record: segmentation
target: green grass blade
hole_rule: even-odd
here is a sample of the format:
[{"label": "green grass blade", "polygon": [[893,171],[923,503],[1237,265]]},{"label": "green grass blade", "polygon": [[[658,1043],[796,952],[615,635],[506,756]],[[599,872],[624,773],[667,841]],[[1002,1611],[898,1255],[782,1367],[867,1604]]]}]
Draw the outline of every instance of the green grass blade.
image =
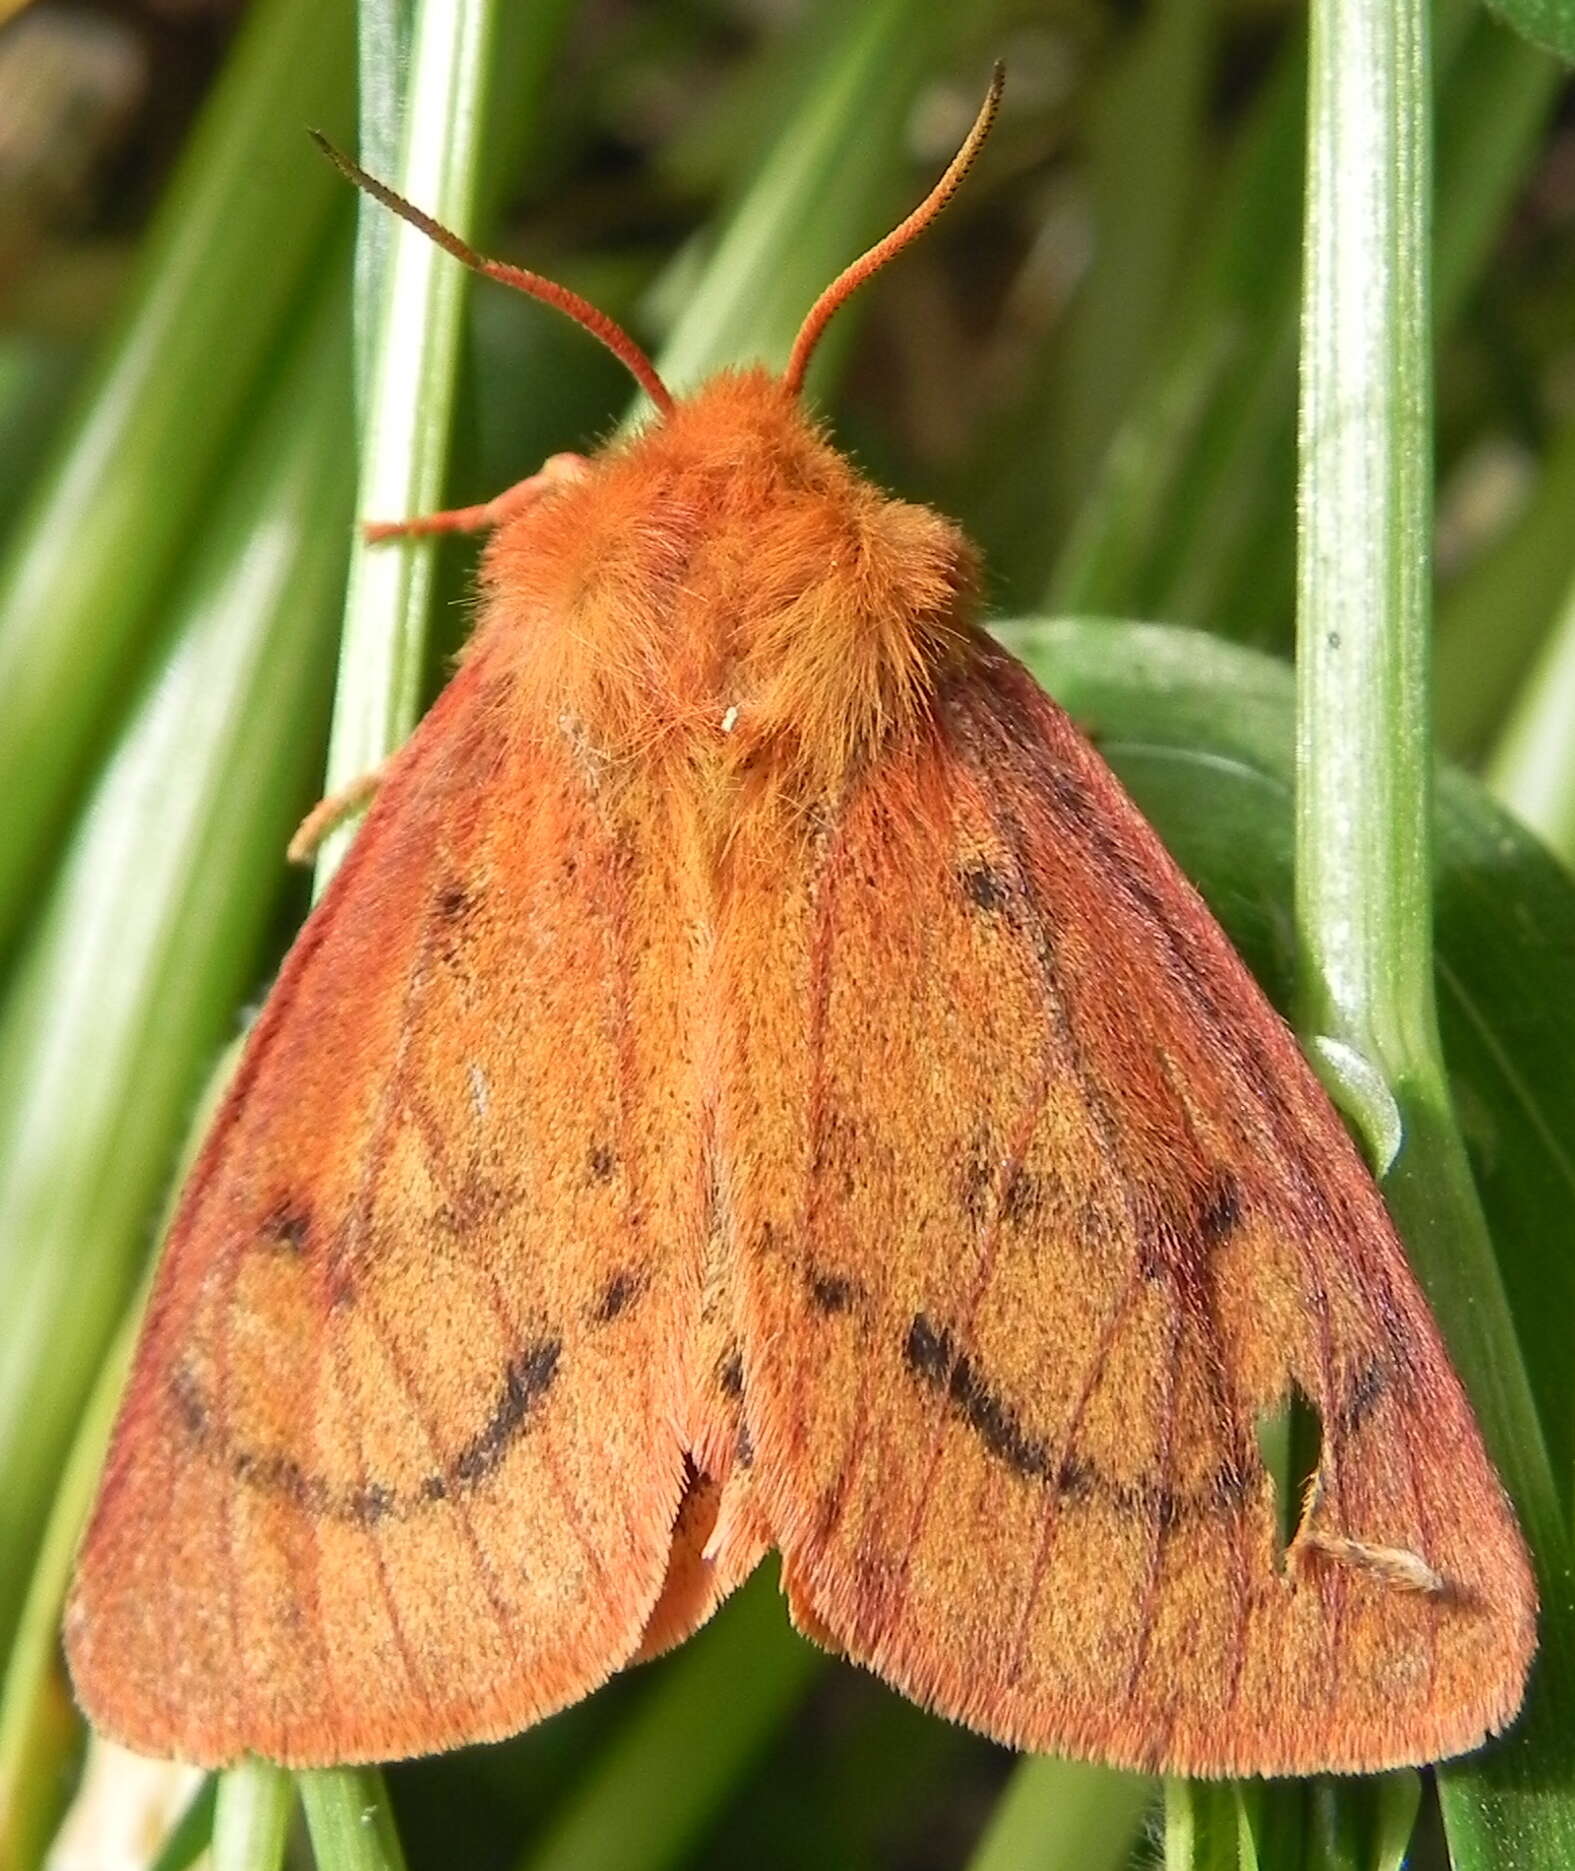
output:
[{"label": "green grass blade", "polygon": [[[442,505],[467,273],[414,228],[400,221],[387,233],[364,215],[356,245],[363,335],[368,295],[381,294],[372,361],[356,368],[365,387],[357,513],[364,517],[401,518]],[[378,548],[358,539],[351,556],[328,763],[329,791],[375,768],[405,739],[417,719],[429,623],[432,565],[431,542],[403,542]],[[394,182],[401,192],[464,237],[470,235],[482,170],[489,53],[496,22],[494,0],[421,0],[411,23],[401,159]],[[381,1776],[373,1769],[303,1772],[297,1779],[320,1871],[399,1871],[404,1859]],[[375,94],[368,119],[384,128],[401,89],[395,69],[405,49],[400,19],[378,9],[377,28],[363,39],[363,80]],[[325,888],[354,833],[344,826],[324,842],[315,867],[316,889]]]},{"label": "green grass blade", "polygon": [[1157,1782],[1145,1776],[1046,1757],[1027,1758],[1016,1768],[969,1862],[968,1871],[1121,1871],[1158,1793]]},{"label": "green grass blade", "polygon": [[[99,1366],[55,1490],[0,1689],[0,1865],[11,1871],[35,1865],[69,1783],[71,1758],[80,1748],[80,1725],[66,1705],[59,1670],[60,1627],[75,1550],[92,1503],[151,1278],[151,1265]],[[211,1076],[188,1129],[182,1156],[182,1171],[195,1155],[240,1052],[233,1044]]]},{"label": "green grass blade", "polygon": [[525,1857],[520,1871],[659,1871],[680,1864],[745,1769],[801,1697],[825,1658],[791,1630],[773,1576],[759,1575],[671,1663],[660,1686],[602,1753],[545,1836]]},{"label": "green grass blade", "polygon": [[1417,1772],[1407,1770],[1379,1775],[1360,1782],[1320,1779],[1308,1785],[1309,1810],[1304,1871],[1401,1871],[1420,1805],[1421,1781]]},{"label": "green grass blade", "polygon": [[[149,1871],[216,1871],[208,1854],[213,1838],[216,1804],[214,1779],[208,1777],[201,1780],[190,1805],[166,1841],[163,1849],[149,1867]],[[46,1871],[56,1871],[56,1866],[46,1866]]]},{"label": "green grass blade", "polygon": [[[357,0],[356,19],[358,116],[356,160],[377,178],[392,177],[398,171],[405,111],[404,89],[416,0]],[[365,418],[374,352],[376,320],[382,300],[389,250],[397,220],[369,195],[357,196],[353,330],[356,411],[359,431]]]},{"label": "green grass blade", "polygon": [[1572,586],[1550,635],[1515,699],[1515,705],[1493,749],[1485,771],[1491,789],[1569,865],[1575,869],[1575,590]]},{"label": "green grass blade", "polygon": [[1559,97],[1563,75],[1557,62],[1482,17],[1472,22],[1459,56],[1447,62],[1447,81],[1440,89],[1436,145],[1436,214],[1433,256],[1434,329],[1446,329],[1457,316],[1468,291],[1481,275],[1504,223],[1506,210],[1526,180]]},{"label": "green grass blade", "polygon": [[263,1761],[250,1761],[224,1774],[218,1779],[211,1849],[211,1871],[279,1871],[283,1864],[289,1825],[295,1803],[295,1788],[289,1773]]},{"label": "green grass blade", "polygon": [[1234,1783],[1195,1781],[1168,1777],[1164,1783],[1164,1871],[1260,1871],[1244,1824],[1240,1790]]},{"label": "green grass blade", "polygon": [[102,1365],[64,1465],[23,1604],[0,1692],[0,1865],[13,1869],[38,1864],[68,1785],[67,1762],[80,1743],[78,1724],[65,1713],[57,1665],[60,1621],[73,1556],[97,1483],[142,1307],[133,1305]]},{"label": "green grass blade", "polygon": [[[1290,384],[1294,368],[1298,263],[1292,206],[1299,193],[1305,62],[1299,44],[1287,47],[1229,166],[1196,265],[1152,371],[1128,410],[1071,529],[1050,584],[1049,604],[1063,610],[1137,610],[1264,642],[1276,640],[1283,621],[1276,597],[1290,585],[1280,566],[1290,542]],[[1552,62],[1451,0],[1435,11],[1443,83],[1433,313],[1440,329],[1449,329],[1482,269],[1557,94]]]},{"label": "green grass blade", "polygon": [[304,120],[342,132],[348,120],[352,50],[348,19],[319,0],[266,0],[253,11],[158,213],[126,311],[0,567],[0,794],[7,802],[7,837],[0,841],[0,943],[29,910],[29,890],[164,609],[172,566],[205,517],[212,481],[266,357],[286,324],[303,274],[317,256],[336,204],[332,180],[303,133]]},{"label": "green grass blade", "polygon": [[405,1871],[405,1862],[382,1774],[373,1768],[302,1771],[296,1777],[318,1871]]},{"label": "green grass blade", "polygon": [[[396,520],[442,507],[467,272],[417,230],[401,221],[390,232],[363,431],[357,513],[363,519]],[[352,554],[326,790],[335,791],[377,767],[408,736],[420,710],[435,552],[432,541],[403,541],[374,546],[358,540]],[[494,0],[422,1],[414,21],[402,157],[393,182],[400,192],[462,236],[470,236],[485,155],[484,126],[489,51],[495,24]],[[346,851],[354,829],[345,825],[325,840],[316,869],[320,891]],[[362,281],[369,282],[376,265],[362,258]]]},{"label": "green grass blade", "polygon": [[[1149,562],[1165,538],[1186,538],[1190,509],[1200,506],[1205,477],[1181,473],[1182,462],[1214,423],[1226,381],[1245,410],[1262,398],[1265,377],[1281,395],[1292,347],[1294,247],[1285,229],[1286,203],[1299,187],[1306,59],[1298,42],[1287,49],[1257,103],[1221,186],[1174,324],[1161,341],[1160,359],[1136,395],[1091,481],[1050,578],[1046,603],[1055,611],[1095,611],[1141,607],[1150,591]],[[1254,373],[1244,387],[1243,366]]]},{"label": "green grass blade", "polygon": [[347,480],[343,293],[326,281],[280,381],[269,419],[223,489],[203,544],[171,602],[171,638],[158,679],[146,686],[105,769],[24,954],[0,1023],[0,1311],[9,1323],[0,1345],[0,1642],[8,1643],[18,1597],[72,1428],[129,1292],[193,1097],[248,985],[285,873],[281,854],[308,782],[342,573]]},{"label": "green grass blade", "polygon": [[1457,758],[1471,758],[1486,752],[1503,730],[1519,685],[1528,678],[1575,574],[1575,546],[1569,517],[1575,510],[1575,422],[1556,433],[1540,463],[1536,481],[1517,520],[1441,599],[1436,632],[1435,667],[1435,723],[1440,744]]},{"label": "green grass blade", "polygon": [[1095,474],[1162,332],[1187,246],[1202,168],[1205,125],[1219,12],[1211,0],[1158,0],[1123,46],[1090,110],[1088,163],[1094,248],[1060,351],[1054,462],[1074,498],[1057,504],[1070,510]]},{"label": "green grass blade", "polygon": [[1487,0],[1488,5],[1508,24],[1531,41],[1566,60],[1575,60],[1575,14],[1567,0]]}]

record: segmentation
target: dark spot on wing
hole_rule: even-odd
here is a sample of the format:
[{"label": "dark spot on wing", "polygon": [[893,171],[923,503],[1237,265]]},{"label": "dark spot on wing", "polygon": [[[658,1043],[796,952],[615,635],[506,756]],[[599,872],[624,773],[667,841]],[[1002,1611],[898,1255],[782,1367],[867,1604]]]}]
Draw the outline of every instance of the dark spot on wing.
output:
[{"label": "dark spot on wing", "polygon": [[807,1276],[811,1300],[818,1311],[827,1315],[835,1315],[850,1310],[858,1301],[863,1291],[860,1283],[850,1278],[811,1268]]},{"label": "dark spot on wing", "polygon": [[938,1331],[924,1314],[918,1314],[912,1321],[904,1346],[904,1360],[915,1374],[933,1385],[943,1382],[949,1375],[955,1356],[950,1334],[943,1329]]},{"label": "dark spot on wing", "polygon": [[1094,1493],[1097,1478],[1091,1465],[1081,1457],[1069,1454],[1062,1459],[1056,1470],[1055,1483],[1058,1493],[1074,1500],[1085,1500]]},{"label": "dark spot on wing", "polygon": [[740,1468],[747,1470],[753,1466],[754,1458],[754,1448],[747,1424],[740,1422],[735,1441],[735,1461]]},{"label": "dark spot on wing", "polygon": [[959,880],[964,894],[977,908],[988,914],[998,913],[1007,906],[1010,896],[1009,887],[1005,879],[984,859],[975,859],[962,869]]},{"label": "dark spot on wing", "polygon": [[1213,1478],[1213,1494],[1223,1509],[1233,1509],[1241,1504],[1252,1490],[1256,1477],[1256,1471],[1240,1461],[1227,1460],[1218,1467]]},{"label": "dark spot on wing", "polygon": [[297,1198],[287,1197],[277,1203],[264,1220],[260,1231],[263,1241],[290,1253],[304,1254],[310,1240],[311,1220],[309,1207]]},{"label": "dark spot on wing", "polygon": [[1370,1415],[1378,1400],[1388,1387],[1388,1377],[1384,1366],[1376,1360],[1371,1360],[1361,1371],[1340,1405],[1335,1418],[1338,1429],[1344,1434],[1351,1434],[1360,1428]]},{"label": "dark spot on wing", "polygon": [[444,1198],[431,1212],[432,1221],[448,1233],[461,1237],[478,1227],[497,1220],[521,1201],[520,1188],[479,1172],[466,1173],[462,1182],[450,1182],[443,1188]]},{"label": "dark spot on wing", "polygon": [[1083,783],[1064,768],[1052,768],[1048,774],[1049,791],[1056,805],[1065,816],[1085,828],[1095,821],[1095,813],[1092,798]]},{"label": "dark spot on wing", "polygon": [[340,1256],[330,1260],[324,1279],[326,1301],[330,1311],[342,1310],[354,1304],[358,1294],[357,1280],[349,1256]]},{"label": "dark spot on wing", "polygon": [[1028,1171],[1019,1164],[1010,1171],[1002,1197],[1002,1215],[1005,1222],[1013,1226],[1020,1226],[1035,1217],[1045,1205],[1046,1189],[1043,1179]]},{"label": "dark spot on wing", "polygon": [[1183,1503],[1177,1493],[1166,1485],[1150,1489],[1132,1489],[1134,1508],[1146,1518],[1153,1518],[1161,1532],[1169,1533],[1183,1518]]},{"label": "dark spot on wing", "polygon": [[1197,1190],[1188,1205],[1186,1197],[1163,1196],[1146,1205],[1149,1219],[1140,1231],[1139,1252],[1142,1271],[1147,1278],[1167,1277],[1177,1282],[1187,1295],[1197,1286],[1212,1251],[1223,1244],[1237,1228],[1241,1215],[1241,1193],[1234,1177],[1222,1171]]},{"label": "dark spot on wing", "polygon": [[830,1110],[822,1114],[811,1166],[811,1177],[818,1182],[835,1171],[842,1200],[851,1200],[858,1188],[859,1136],[857,1125],[846,1113]]},{"label": "dark spot on wing", "polygon": [[1044,1443],[1027,1435],[1015,1414],[987,1384],[966,1356],[960,1354],[953,1365],[948,1385],[948,1396],[989,1452],[1023,1476],[1043,1478],[1049,1471],[1049,1451]]},{"label": "dark spot on wing", "polygon": [[631,1307],[645,1289],[646,1281],[642,1274],[621,1269],[612,1276],[594,1309],[591,1316],[595,1323],[611,1323]]},{"label": "dark spot on wing", "polygon": [[1209,1248],[1219,1245],[1233,1233],[1240,1220],[1241,1212],[1240,1190],[1235,1178],[1223,1173],[1216,1181],[1199,1214],[1197,1228],[1200,1240]]},{"label": "dark spot on wing", "polygon": [[354,1490],[348,1500],[351,1517],[362,1524],[374,1524],[393,1511],[396,1498],[392,1490],[378,1483],[368,1483]]},{"label": "dark spot on wing", "polygon": [[723,1395],[735,1400],[743,1396],[743,1368],[740,1354],[736,1350],[729,1354],[719,1369],[717,1380],[719,1389]]},{"label": "dark spot on wing", "polygon": [[185,1367],[176,1367],[169,1377],[170,1394],[182,1423],[188,1434],[199,1443],[206,1437],[209,1427],[209,1415],[205,1399],[194,1377]]},{"label": "dark spot on wing", "polygon": [[438,913],[445,921],[454,922],[464,917],[473,906],[475,898],[463,885],[457,882],[450,882],[439,891],[435,901]]},{"label": "dark spot on wing", "polygon": [[617,1155],[609,1144],[599,1141],[592,1144],[587,1159],[589,1176],[593,1182],[605,1182],[611,1178],[617,1166]]},{"label": "dark spot on wing", "polygon": [[984,1125],[977,1125],[972,1132],[960,1167],[958,1197],[963,1212],[976,1224],[983,1222],[988,1209],[990,1196],[999,1162],[999,1154],[990,1131]]},{"label": "dark spot on wing", "polygon": [[169,1389],[182,1423],[195,1446],[245,1486],[288,1499],[308,1515],[369,1526],[390,1518],[403,1518],[476,1485],[497,1469],[510,1445],[527,1429],[535,1407],[553,1384],[561,1355],[561,1341],[546,1337],[531,1344],[509,1364],[501,1391],[486,1423],[449,1463],[404,1491],[382,1481],[367,1480],[342,1488],[307,1470],[286,1451],[242,1445],[216,1420],[195,1376],[183,1366],[172,1372]]},{"label": "dark spot on wing", "polygon": [[[279,1451],[257,1451],[241,1448],[230,1453],[229,1471],[236,1480],[261,1491],[285,1496],[309,1515],[318,1515],[330,1510],[331,1493],[326,1482],[304,1470],[295,1459]],[[358,1489],[338,1517],[349,1519],[359,1518],[355,1505]]]}]

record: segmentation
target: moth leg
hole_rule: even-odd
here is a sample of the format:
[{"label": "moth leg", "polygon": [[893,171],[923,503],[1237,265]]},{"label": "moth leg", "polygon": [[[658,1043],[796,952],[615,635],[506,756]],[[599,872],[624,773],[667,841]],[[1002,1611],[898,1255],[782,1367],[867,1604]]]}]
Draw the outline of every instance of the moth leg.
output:
[{"label": "moth leg", "polygon": [[473,532],[491,529],[515,517],[556,488],[583,479],[589,470],[588,458],[570,451],[551,455],[539,470],[485,503],[389,522],[364,522],[362,530],[366,541],[375,543],[390,539],[422,537],[457,532]]},{"label": "moth leg", "polygon": [[363,810],[377,790],[384,776],[387,763],[382,763],[321,800],[310,810],[293,835],[287,847],[287,860],[293,864],[304,865],[312,861],[324,840],[343,823]]}]

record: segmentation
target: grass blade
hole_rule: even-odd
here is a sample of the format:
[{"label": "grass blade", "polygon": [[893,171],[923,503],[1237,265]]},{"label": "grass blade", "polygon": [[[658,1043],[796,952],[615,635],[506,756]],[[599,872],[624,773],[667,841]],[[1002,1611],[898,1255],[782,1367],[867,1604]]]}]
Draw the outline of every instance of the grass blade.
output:
[{"label": "grass blade", "polygon": [[1502,730],[1485,770],[1492,790],[1569,865],[1575,868],[1575,591],[1571,589],[1555,625],[1518,694],[1510,718]]},{"label": "grass blade", "polygon": [[203,522],[215,469],[232,442],[264,361],[288,323],[303,274],[320,251],[336,205],[333,182],[303,134],[303,118],[343,132],[353,78],[349,21],[317,0],[265,0],[252,14],[163,202],[118,331],[83,393],[77,416],[28,508],[0,570],[0,794],[7,802],[7,837],[0,841],[0,943],[15,931],[29,908],[29,891],[148,638],[159,627],[172,567]]},{"label": "grass blade", "polygon": [[222,493],[205,540],[172,604],[172,636],[158,680],[148,685],[107,765],[23,957],[0,1023],[0,1310],[10,1323],[0,1346],[0,1640],[8,1644],[16,1603],[79,1411],[123,1308],[195,1094],[252,975],[284,876],[283,846],[302,807],[342,574],[347,477],[343,292],[327,281],[301,334],[269,419]]},{"label": "grass blade", "polygon": [[211,1849],[211,1871],[280,1871],[284,1858],[289,1824],[295,1804],[295,1791],[290,1774],[263,1761],[249,1761],[218,1779]]},{"label": "grass blade", "polygon": [[791,1630],[773,1577],[759,1575],[675,1658],[660,1687],[599,1757],[543,1841],[526,1856],[521,1871],[658,1871],[678,1864],[756,1753],[800,1697],[825,1659]]},{"label": "grass blade", "polygon": [[302,1771],[296,1776],[318,1871],[405,1871],[405,1863],[382,1775],[373,1768]]},{"label": "grass blade", "polygon": [[[442,507],[467,273],[416,229],[400,221],[384,236],[365,221],[359,251],[363,284],[376,268],[365,260],[365,242],[387,239],[387,256],[362,435],[357,514],[363,519],[394,520]],[[330,794],[376,768],[408,735],[420,711],[435,547],[426,539],[373,546],[358,540],[352,554],[326,789]],[[495,23],[493,0],[464,0],[450,6],[423,0],[413,30],[403,151],[394,186],[463,237],[470,237],[484,159],[484,117],[489,50]],[[319,891],[336,868],[354,832],[346,825],[324,840],[316,871]]]},{"label": "grass blade", "polygon": [[1134,1842],[1158,1794],[1157,1782],[1144,1776],[1044,1756],[1022,1760],[996,1806],[967,1871],[1119,1871],[1128,1864]]}]

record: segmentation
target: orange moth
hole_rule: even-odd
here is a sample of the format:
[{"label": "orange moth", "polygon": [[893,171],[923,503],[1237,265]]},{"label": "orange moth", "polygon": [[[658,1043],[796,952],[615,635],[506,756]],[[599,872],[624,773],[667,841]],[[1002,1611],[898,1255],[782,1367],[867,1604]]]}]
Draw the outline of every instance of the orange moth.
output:
[{"label": "orange moth", "polygon": [[[974,552],[949,520],[878,492],[820,434],[799,402],[808,359],[831,313],[945,205],[990,126],[999,73],[973,132],[928,201],[830,287],[807,317],[785,372],[728,371],[679,401],[628,337],[565,289],[481,258],[358,170],[355,178],[466,262],[567,310],[630,366],[657,409],[644,431],[589,460],[563,456],[489,506],[393,530],[489,526],[480,625],[453,681],[386,773],[354,848],[288,958],[179,1206],[79,1565],[66,1631],[77,1691],[97,1725],[138,1750],[220,1765],[250,1752],[296,1765],[390,1758],[513,1733],[691,1632],[773,1547],[795,1623],[924,1703],[1014,1745],[1172,1773],[1243,1774],[1377,1769],[1469,1750],[1515,1715],[1534,1644],[1535,1589],[1516,1525],[1379,1195],[1310,1069],[1203,905],[1084,738],[976,619]],[[1299,1394],[1322,1426],[1317,1468],[1287,1545],[1255,1425]]]}]

